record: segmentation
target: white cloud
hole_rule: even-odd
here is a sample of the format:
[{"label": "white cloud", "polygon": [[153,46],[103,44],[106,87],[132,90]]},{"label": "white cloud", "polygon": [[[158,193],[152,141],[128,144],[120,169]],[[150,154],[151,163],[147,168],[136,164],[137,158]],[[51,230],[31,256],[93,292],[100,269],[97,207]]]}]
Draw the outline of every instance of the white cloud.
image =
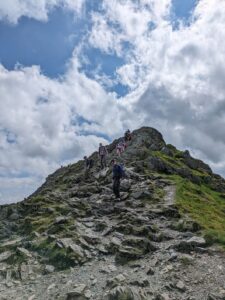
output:
[{"label": "white cloud", "polygon": [[58,6],[71,10],[77,13],[81,13],[85,2],[85,0],[37,0],[9,0],[5,1],[0,1],[0,20],[6,20],[11,23],[16,24],[22,16],[26,16],[30,18],[33,18],[40,21],[47,21],[48,17],[48,13],[54,8]]},{"label": "white cloud", "polygon": [[[194,11],[190,26],[186,27],[182,25],[174,30],[170,20],[171,1],[145,0],[136,1],[126,0],[110,1],[104,0],[102,4],[102,12],[92,13],[92,27],[83,40],[79,47],[74,50],[73,56],[68,64],[68,70],[62,79],[52,80],[43,75],[38,67],[22,68],[10,72],[1,66],[0,71],[0,113],[0,174],[8,174],[2,186],[10,187],[10,177],[20,176],[22,171],[29,174],[30,186],[35,186],[50,172],[63,163],[77,159],[96,149],[99,141],[107,142],[98,136],[105,134],[113,138],[121,134],[124,129],[129,128],[134,129],[142,125],[152,126],[162,131],[167,141],[183,149],[188,148],[199,157],[205,159],[221,174],[225,174],[225,139],[224,135],[225,119],[225,45],[222,41],[225,34],[225,1],[200,0]],[[104,52],[122,57],[125,62],[117,71],[117,81],[127,85],[130,91],[128,95],[118,100],[114,94],[106,91],[101,85],[104,81],[104,77],[95,76],[96,80],[90,79],[78,70],[82,64],[82,49],[90,45]],[[46,1],[39,1],[41,6],[39,19],[45,19],[49,10],[55,5],[69,5],[69,2],[52,0],[45,7]],[[16,22],[23,13],[21,9],[7,17],[11,22]],[[19,198],[28,188],[23,178],[17,182],[24,184],[24,190],[18,192]],[[11,195],[5,190],[0,197],[6,201]],[[7,3],[3,13],[0,4],[0,16],[6,17]],[[29,8],[29,14],[35,10]]]},{"label": "white cloud", "polygon": [[[98,36],[96,32],[96,21],[94,24],[91,38],[94,30],[96,38],[92,44],[101,49],[105,41],[107,45],[104,50],[111,52],[115,49],[122,49],[122,44],[125,40],[132,45],[131,49],[126,49],[123,53],[126,63],[117,70],[118,78],[120,82],[126,85],[131,89],[131,93],[123,99],[123,103],[129,108],[134,125],[147,124],[160,128],[169,140],[182,148],[188,147],[216,166],[218,162],[225,159],[224,153],[225,139],[223,134],[225,109],[225,56],[225,44],[221,42],[225,34],[225,1],[218,1],[200,0],[194,11],[190,26],[184,27],[181,22],[180,27],[174,30],[170,20],[171,1],[138,1],[127,0],[114,2],[103,1],[104,14],[98,17],[98,21],[112,26],[98,27]],[[106,40],[101,34],[101,29],[111,37]],[[149,22],[155,23],[150,29]],[[178,131],[174,128],[184,128]]]},{"label": "white cloud", "polygon": [[[101,133],[112,135],[118,134],[119,127],[119,123],[111,127],[116,115],[119,119],[119,112],[113,95],[107,95],[102,87],[96,82],[89,79],[74,68],[70,69],[65,77],[59,80],[51,80],[43,75],[38,67],[21,68],[13,71],[7,71],[2,65],[0,68],[0,91],[1,95],[0,108],[0,175],[4,175],[5,180],[1,183],[2,187],[6,182],[10,182],[10,178],[24,176],[27,174],[29,180],[32,180],[33,188],[51,172],[62,164],[71,161],[75,161],[84,155],[96,150],[99,142],[107,143],[106,139],[97,136]],[[21,183],[26,182],[27,179],[17,179]],[[9,197],[5,191],[1,197]],[[25,183],[23,188],[28,192],[27,186]],[[11,201],[11,198],[4,198],[4,201]],[[84,121],[79,122],[80,115]],[[18,198],[23,193],[20,191]],[[12,185],[15,180],[12,178]]]}]

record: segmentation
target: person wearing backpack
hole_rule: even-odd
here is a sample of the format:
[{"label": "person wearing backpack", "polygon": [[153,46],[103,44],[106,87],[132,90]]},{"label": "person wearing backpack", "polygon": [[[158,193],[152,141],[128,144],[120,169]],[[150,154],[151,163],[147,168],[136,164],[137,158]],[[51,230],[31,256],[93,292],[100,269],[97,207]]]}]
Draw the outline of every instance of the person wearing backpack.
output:
[{"label": "person wearing backpack", "polygon": [[101,169],[103,169],[107,167],[106,161],[106,157],[108,153],[107,148],[100,143],[99,146],[99,154],[101,166]]},{"label": "person wearing backpack", "polygon": [[84,156],[85,165],[85,169],[88,170],[89,170],[93,167],[94,163],[93,159],[90,159],[86,157],[88,156]]},{"label": "person wearing backpack", "polygon": [[113,175],[113,192],[118,200],[119,198],[120,200],[120,181],[123,176],[124,172],[122,167],[117,163],[115,159],[114,158],[111,162],[113,165],[113,171],[112,169]]}]

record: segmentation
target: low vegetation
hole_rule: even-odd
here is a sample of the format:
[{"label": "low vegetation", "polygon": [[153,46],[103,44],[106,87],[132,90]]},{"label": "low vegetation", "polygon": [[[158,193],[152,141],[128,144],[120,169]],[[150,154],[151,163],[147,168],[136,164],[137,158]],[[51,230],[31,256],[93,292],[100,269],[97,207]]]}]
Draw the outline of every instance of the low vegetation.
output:
[{"label": "low vegetation", "polygon": [[206,238],[209,243],[213,243],[214,242],[222,244],[225,249],[225,194],[214,191],[205,185],[198,185],[191,182],[189,180],[176,175],[169,176],[172,181],[176,183],[177,190],[176,193],[176,202],[182,214],[187,214],[202,227]]}]

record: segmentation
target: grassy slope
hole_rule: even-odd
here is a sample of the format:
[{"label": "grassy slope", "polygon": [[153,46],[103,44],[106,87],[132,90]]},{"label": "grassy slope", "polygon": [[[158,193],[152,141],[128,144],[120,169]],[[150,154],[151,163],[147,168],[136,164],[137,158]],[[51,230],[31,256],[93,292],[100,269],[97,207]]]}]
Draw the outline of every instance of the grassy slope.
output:
[{"label": "grassy slope", "polygon": [[[196,184],[192,182],[188,179],[182,177],[178,175],[167,175],[165,176],[175,182],[177,188],[176,193],[176,203],[180,210],[181,214],[187,214],[202,227],[205,237],[209,243],[215,242],[223,245],[225,249],[225,194],[217,192],[212,189],[208,186],[204,184]],[[159,151],[154,151],[153,154],[168,164],[172,166],[179,167],[188,167],[183,163],[183,159],[179,155],[183,152],[173,148],[174,157],[170,157],[164,154]],[[202,177],[209,176],[204,171],[194,170],[187,168],[190,170],[192,174],[204,178]]]},{"label": "grassy slope", "polygon": [[224,194],[219,193],[214,191],[205,185],[197,185],[193,183],[188,180],[176,175],[172,175],[168,177],[173,180],[176,184],[177,188],[176,197],[176,202],[182,214],[187,214],[194,220],[200,224],[203,229],[203,231],[208,242],[217,242],[221,244],[225,247],[225,201]]}]

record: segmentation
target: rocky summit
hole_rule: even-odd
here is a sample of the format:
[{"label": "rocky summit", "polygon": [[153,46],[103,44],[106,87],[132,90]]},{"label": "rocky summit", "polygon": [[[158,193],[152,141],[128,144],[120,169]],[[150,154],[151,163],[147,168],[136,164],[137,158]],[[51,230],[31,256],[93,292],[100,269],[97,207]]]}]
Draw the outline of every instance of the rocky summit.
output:
[{"label": "rocky summit", "polygon": [[[39,299],[83,300],[87,299],[100,300],[181,300],[208,300],[225,299],[225,180],[212,172],[209,166],[200,160],[192,158],[188,151],[179,151],[174,146],[166,144],[161,134],[153,128],[144,127],[133,132],[127,148],[118,160],[124,164],[126,176],[121,182],[121,199],[117,202],[112,192],[112,172],[111,167],[101,170],[97,152],[90,156],[94,161],[94,167],[86,172],[84,160],[62,168],[47,178],[45,183],[30,197],[19,203],[0,206],[0,299],[34,300]],[[118,139],[108,146],[107,163],[116,156],[116,147]]]}]

